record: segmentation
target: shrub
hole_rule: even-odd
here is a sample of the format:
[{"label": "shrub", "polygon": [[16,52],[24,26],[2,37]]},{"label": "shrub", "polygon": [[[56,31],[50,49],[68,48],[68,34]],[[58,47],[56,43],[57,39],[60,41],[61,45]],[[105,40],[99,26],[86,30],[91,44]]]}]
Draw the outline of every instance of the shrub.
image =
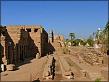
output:
[{"label": "shrub", "polygon": [[96,82],[100,82],[101,78],[98,78],[94,81]]}]

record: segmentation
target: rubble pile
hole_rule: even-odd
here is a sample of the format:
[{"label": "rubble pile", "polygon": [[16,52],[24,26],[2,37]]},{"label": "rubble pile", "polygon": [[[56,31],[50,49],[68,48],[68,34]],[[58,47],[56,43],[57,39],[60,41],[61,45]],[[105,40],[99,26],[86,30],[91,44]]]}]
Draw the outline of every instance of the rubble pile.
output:
[{"label": "rubble pile", "polygon": [[82,60],[83,58],[83,60],[91,65],[97,65],[98,63],[98,65],[102,64],[104,55],[105,54],[101,53],[102,52],[96,49],[89,49],[85,47],[72,47],[71,50],[71,54],[80,60]]}]

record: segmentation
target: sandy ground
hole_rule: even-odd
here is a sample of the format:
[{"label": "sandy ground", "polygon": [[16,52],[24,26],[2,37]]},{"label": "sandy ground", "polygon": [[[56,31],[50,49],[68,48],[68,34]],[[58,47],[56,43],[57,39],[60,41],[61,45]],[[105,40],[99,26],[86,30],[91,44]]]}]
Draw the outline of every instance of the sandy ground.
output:
[{"label": "sandy ground", "polygon": [[[30,62],[30,63],[25,64],[18,67],[19,69],[15,71],[6,71],[1,73],[1,81],[31,81],[32,80],[33,81],[39,78],[41,80],[42,80],[42,76],[41,78],[43,71],[44,65],[46,61],[46,57],[43,57],[38,60],[35,59],[35,58],[29,61]],[[28,60],[26,60],[25,63],[28,62]]]}]

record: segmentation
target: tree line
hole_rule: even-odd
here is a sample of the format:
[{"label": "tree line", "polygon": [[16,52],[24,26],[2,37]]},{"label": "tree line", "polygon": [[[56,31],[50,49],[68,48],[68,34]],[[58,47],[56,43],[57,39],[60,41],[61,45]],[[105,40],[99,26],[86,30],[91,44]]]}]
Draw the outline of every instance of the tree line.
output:
[{"label": "tree line", "polygon": [[104,28],[104,30],[99,33],[98,34],[98,30],[97,32],[93,32],[93,34],[89,36],[90,37],[85,40],[81,39],[76,39],[75,34],[76,33],[69,33],[69,37],[71,37],[70,41],[69,39],[65,39],[64,42],[65,47],[67,47],[69,42],[71,43],[71,46],[76,46],[81,45],[86,46],[87,44],[92,47],[93,47],[94,44],[100,45],[99,44],[101,45],[101,49],[102,49],[106,50],[103,52],[107,51],[108,48],[109,50],[109,40],[108,42],[109,34],[109,21],[108,21]]}]

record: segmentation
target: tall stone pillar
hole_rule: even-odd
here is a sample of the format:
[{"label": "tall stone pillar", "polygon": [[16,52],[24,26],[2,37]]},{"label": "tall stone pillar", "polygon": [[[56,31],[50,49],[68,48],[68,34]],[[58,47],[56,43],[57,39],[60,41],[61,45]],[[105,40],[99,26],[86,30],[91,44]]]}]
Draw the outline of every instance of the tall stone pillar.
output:
[{"label": "tall stone pillar", "polygon": [[4,46],[6,46],[5,41],[5,36],[1,35],[1,55],[0,53],[2,61],[4,65],[7,65],[8,61],[7,63],[6,52],[5,54],[6,50],[5,51],[6,47]]},{"label": "tall stone pillar", "polygon": [[49,40],[51,44],[53,41],[53,33],[52,29],[49,29]]}]

